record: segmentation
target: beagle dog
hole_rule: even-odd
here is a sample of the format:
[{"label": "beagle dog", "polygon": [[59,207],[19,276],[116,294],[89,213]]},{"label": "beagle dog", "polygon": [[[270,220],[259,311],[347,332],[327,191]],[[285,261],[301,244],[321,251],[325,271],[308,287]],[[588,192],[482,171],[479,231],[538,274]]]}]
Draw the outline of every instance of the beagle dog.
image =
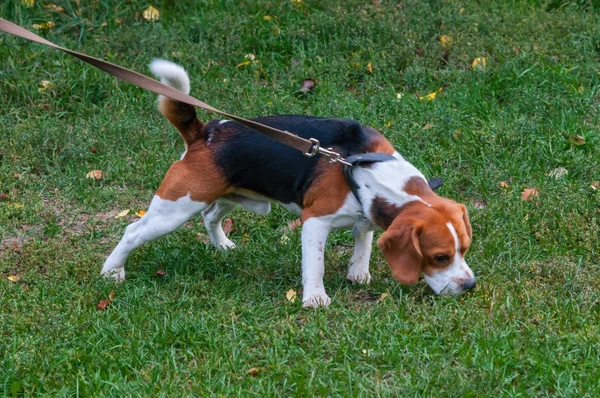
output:
[{"label": "beagle dog", "polygon": [[[225,236],[221,222],[226,213],[239,206],[258,214],[270,212],[270,203],[275,202],[301,217],[303,306],[308,307],[328,306],[331,301],[324,288],[324,250],[329,231],[340,228],[352,229],[355,245],[347,273],[347,280],[360,283],[370,283],[369,263],[374,230],[378,228],[385,230],[377,242],[396,280],[406,285],[417,282],[421,274],[436,294],[459,294],[474,286],[475,278],[464,258],[471,242],[472,232],[465,206],[435,194],[420,171],[402,157],[378,131],[352,120],[286,115],[257,118],[258,122],[291,132],[305,138],[317,138],[325,148],[331,147],[345,157],[356,154],[373,153],[386,153],[391,160],[360,165],[353,169],[352,175],[357,188],[353,194],[344,176],[341,163],[330,164],[324,157],[309,157],[234,121],[214,120],[204,124],[197,117],[194,107],[160,96],[158,102],[159,111],[178,129],[185,143],[185,153],[169,169],[144,216],[127,227],[123,237],[104,263],[101,273],[119,280],[125,279],[124,264],[131,251],[143,244],[172,232],[192,217],[201,213],[212,244],[221,250],[234,248],[235,244]],[[154,60],[149,67],[162,82],[187,94],[191,91],[189,77],[181,66],[165,60]]]}]

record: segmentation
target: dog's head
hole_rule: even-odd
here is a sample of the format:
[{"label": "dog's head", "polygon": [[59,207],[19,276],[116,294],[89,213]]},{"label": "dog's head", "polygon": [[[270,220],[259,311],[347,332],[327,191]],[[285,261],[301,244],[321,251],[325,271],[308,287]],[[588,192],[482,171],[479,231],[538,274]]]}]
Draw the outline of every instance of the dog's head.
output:
[{"label": "dog's head", "polygon": [[419,202],[413,202],[399,213],[377,242],[387,261],[395,278],[400,282],[406,284],[416,283],[422,272],[426,281],[436,294],[457,295],[475,286],[475,277],[464,259],[471,242],[472,232],[466,208],[450,200],[441,198],[438,202],[432,206]]}]

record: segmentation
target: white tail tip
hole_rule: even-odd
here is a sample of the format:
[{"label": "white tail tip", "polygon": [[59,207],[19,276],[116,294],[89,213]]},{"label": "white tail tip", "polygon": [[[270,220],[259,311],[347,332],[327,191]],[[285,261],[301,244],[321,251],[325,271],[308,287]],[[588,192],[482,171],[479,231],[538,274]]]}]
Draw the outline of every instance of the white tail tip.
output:
[{"label": "white tail tip", "polygon": [[170,61],[159,59],[154,59],[149,66],[153,74],[159,78],[161,82],[186,94],[190,94],[190,82],[187,74],[183,67]]}]

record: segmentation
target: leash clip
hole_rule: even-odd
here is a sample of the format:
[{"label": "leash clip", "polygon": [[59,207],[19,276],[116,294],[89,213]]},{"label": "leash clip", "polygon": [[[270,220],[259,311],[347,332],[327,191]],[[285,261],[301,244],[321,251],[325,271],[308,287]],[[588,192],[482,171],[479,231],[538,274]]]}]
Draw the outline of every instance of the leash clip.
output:
[{"label": "leash clip", "polygon": [[341,163],[347,166],[352,166],[352,164],[348,162],[337,152],[333,151],[333,148],[329,148],[325,149],[320,146],[320,142],[314,138],[310,138],[311,146],[308,151],[302,153],[306,156],[311,157],[317,155],[315,154],[320,154],[329,157],[329,163]]}]

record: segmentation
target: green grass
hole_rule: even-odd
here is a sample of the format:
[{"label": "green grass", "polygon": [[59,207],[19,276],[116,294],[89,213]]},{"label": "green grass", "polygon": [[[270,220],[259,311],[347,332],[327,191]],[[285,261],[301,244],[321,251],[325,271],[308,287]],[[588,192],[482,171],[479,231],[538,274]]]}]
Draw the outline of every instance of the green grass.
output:
[{"label": "green grass", "polygon": [[[263,218],[238,209],[233,214],[237,250],[222,254],[197,239],[205,231],[199,218],[163,239],[134,251],[127,264],[128,280],[119,287],[98,277],[101,264],[133,217],[113,218],[121,209],[145,209],[170,164],[184,151],[180,137],[155,108],[155,95],[120,82],[64,54],[0,34],[0,192],[9,196],[0,205],[0,389],[7,396],[377,396],[599,396],[600,320],[600,192],[589,186],[600,179],[600,13],[596,1],[382,1],[379,10],[369,1],[162,1],[153,4],[162,14],[154,24],[141,19],[145,1],[56,1],[65,11],[48,11],[41,0],[31,7],[9,0],[0,5],[0,16],[25,27],[52,20],[57,25],[42,35],[55,43],[149,74],[146,66],[155,56],[174,60],[190,71],[192,94],[216,107],[247,117],[289,113],[354,118],[377,128],[427,176],[442,176],[446,181],[439,193],[468,205],[475,237],[467,260],[479,279],[475,291],[459,298],[435,297],[423,281],[404,287],[395,283],[378,249],[373,250],[371,286],[353,286],[344,280],[352,239],[349,232],[332,233],[327,249],[325,285],[334,303],[326,310],[303,310],[300,303],[285,300],[289,288],[301,293],[299,232],[291,232],[283,243],[281,227],[294,219],[279,207]],[[297,95],[303,79],[310,77],[318,81],[310,95]],[[107,310],[98,312],[95,305],[113,290],[116,296]],[[522,202],[521,191],[534,186],[540,193],[534,201]],[[486,57],[486,70],[472,70],[471,63],[478,57]],[[558,181],[547,174],[560,166],[570,172]],[[100,182],[84,178],[94,168],[105,172]],[[581,134],[586,144],[576,146],[568,138]],[[432,102],[418,99],[443,87]],[[441,35],[452,37],[452,47],[442,48]],[[237,68],[252,53],[259,62]],[[154,276],[158,268],[167,271],[164,277]],[[53,85],[40,91],[42,79]]]}]

